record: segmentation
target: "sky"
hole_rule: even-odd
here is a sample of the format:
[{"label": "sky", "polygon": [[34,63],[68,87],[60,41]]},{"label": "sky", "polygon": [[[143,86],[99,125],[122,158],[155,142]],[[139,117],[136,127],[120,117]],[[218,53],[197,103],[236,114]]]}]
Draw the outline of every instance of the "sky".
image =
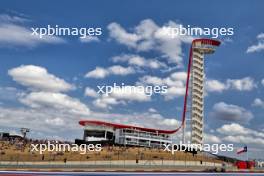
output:
[{"label": "sky", "polygon": [[[263,68],[264,44],[264,26],[262,22],[264,1],[229,1],[225,0],[220,2],[206,0],[194,1],[150,1],[133,0],[93,1],[46,1],[42,3],[30,0],[25,2],[11,0],[1,2],[0,15],[0,130],[19,134],[19,128],[24,127],[30,128],[29,136],[33,138],[45,138],[63,140],[73,140],[77,138],[82,138],[83,129],[77,122],[82,119],[92,119],[164,129],[173,129],[179,126],[181,118],[189,49],[191,41],[198,36],[179,36],[172,38],[159,36],[158,32],[164,27],[174,27],[178,25],[206,28],[234,28],[234,35],[217,37],[222,43],[213,55],[206,56],[205,63],[205,104],[204,121],[205,143],[232,143],[237,147],[248,146],[250,158],[264,158],[263,152],[264,140],[264,72]],[[93,27],[102,29],[102,35],[83,39],[76,36],[46,36],[42,39],[36,36],[31,35],[31,28],[47,27],[47,25],[55,26],[85,28]],[[97,86],[111,85],[115,83],[120,85],[123,83],[130,86],[137,85],[166,85],[169,91],[165,94],[156,94],[150,97],[144,94],[124,94],[117,92],[108,96],[97,93]]]}]

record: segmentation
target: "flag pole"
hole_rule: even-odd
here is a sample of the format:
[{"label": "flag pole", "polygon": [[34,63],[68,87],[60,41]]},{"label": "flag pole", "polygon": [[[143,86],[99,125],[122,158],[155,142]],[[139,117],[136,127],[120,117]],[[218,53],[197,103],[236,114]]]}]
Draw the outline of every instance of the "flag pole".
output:
[{"label": "flag pole", "polygon": [[248,150],[247,148],[246,154],[247,160],[245,161],[248,161]]}]

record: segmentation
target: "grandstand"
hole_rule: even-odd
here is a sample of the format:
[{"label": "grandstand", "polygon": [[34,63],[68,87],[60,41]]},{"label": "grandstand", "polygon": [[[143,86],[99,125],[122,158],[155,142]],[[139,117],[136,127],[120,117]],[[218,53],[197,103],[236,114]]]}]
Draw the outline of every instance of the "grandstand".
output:
[{"label": "grandstand", "polygon": [[164,144],[168,144],[172,143],[171,135],[173,131],[153,129],[149,128],[138,127],[138,126],[125,125],[100,121],[88,120],[78,122],[80,125],[84,126],[84,134],[82,140],[76,139],[76,144],[85,143],[99,143],[107,145],[111,144],[129,146],[139,146],[144,147],[161,148]]}]

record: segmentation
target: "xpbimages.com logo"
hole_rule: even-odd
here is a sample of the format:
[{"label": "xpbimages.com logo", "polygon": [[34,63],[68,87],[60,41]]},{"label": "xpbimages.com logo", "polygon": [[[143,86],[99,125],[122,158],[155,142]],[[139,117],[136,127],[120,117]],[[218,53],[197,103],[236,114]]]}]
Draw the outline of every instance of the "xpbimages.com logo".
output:
[{"label": "xpbimages.com logo", "polygon": [[114,93],[115,94],[137,94],[142,95],[151,96],[154,94],[165,94],[167,93],[167,89],[168,87],[166,85],[162,86],[145,86],[141,85],[135,86],[126,85],[123,83],[120,85],[114,83],[113,86],[107,86],[105,85],[101,86],[97,86],[98,90],[97,93],[99,94],[103,94],[107,96],[110,94]]},{"label": "xpbimages.com logo", "polygon": [[102,147],[101,144],[81,144],[81,145],[65,143],[60,143],[57,141],[53,142],[49,141],[47,143],[39,144],[31,144],[30,149],[31,147],[31,152],[39,152],[37,153],[42,154],[45,152],[63,152],[67,151],[74,152],[78,152],[81,154],[86,154],[90,152],[98,152],[102,151]]},{"label": "xpbimages.com logo", "polygon": [[230,152],[234,151],[234,147],[233,144],[197,144],[191,144],[189,140],[187,143],[183,143],[181,140],[179,144],[163,144],[163,150],[167,152],[169,152],[174,155],[176,153],[174,152],[181,151],[183,152],[188,151],[190,152],[195,151],[199,151],[212,152],[213,154],[217,154],[221,151],[222,152]]},{"label": "xpbimages.com logo", "polygon": [[31,35],[37,36],[40,38],[44,38],[42,37],[46,35],[51,36],[79,36],[80,38],[84,38],[94,36],[98,36],[102,35],[102,28],[100,27],[80,27],[82,28],[74,27],[60,27],[59,25],[55,25],[53,28],[51,25],[47,25],[47,27],[33,28],[33,27],[31,28],[32,32]]},{"label": "xpbimages.com logo", "polygon": [[207,36],[213,38],[217,38],[220,36],[233,36],[234,34],[234,28],[230,27],[215,27],[211,28],[207,27],[202,28],[200,27],[192,27],[191,25],[187,25],[187,27],[184,27],[183,25],[179,25],[174,27],[168,26],[164,27],[161,29],[159,34],[162,35],[168,36],[172,38],[176,38],[178,36]]}]

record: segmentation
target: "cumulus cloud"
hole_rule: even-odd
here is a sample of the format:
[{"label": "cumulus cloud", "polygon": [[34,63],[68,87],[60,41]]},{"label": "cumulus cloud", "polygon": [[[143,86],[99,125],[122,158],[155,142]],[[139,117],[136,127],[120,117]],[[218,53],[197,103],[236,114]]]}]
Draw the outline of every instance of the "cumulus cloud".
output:
[{"label": "cumulus cloud", "polygon": [[264,143],[264,138],[261,138],[249,136],[243,136],[239,135],[235,136],[230,136],[230,135],[225,137],[222,139],[229,142],[246,144],[253,145],[251,144],[260,145],[260,147],[263,147]]},{"label": "cumulus cloud", "polygon": [[119,43],[124,45],[137,51],[158,51],[162,57],[167,58],[168,62],[177,64],[182,65],[182,59],[183,55],[182,48],[182,44],[187,43],[191,43],[194,37],[188,36],[179,35],[174,38],[166,34],[169,32],[167,31],[168,27],[173,28],[181,26],[173,21],[170,21],[162,26],[158,26],[153,20],[149,19],[143,20],[129,32],[125,29],[119,24],[114,22],[108,25],[109,34],[111,38],[115,40]]},{"label": "cumulus cloud", "polygon": [[54,108],[63,111],[71,112],[77,114],[89,114],[90,112],[89,108],[84,104],[82,103],[77,99],[71,97],[65,94],[60,93],[44,92],[32,92],[24,96],[20,97],[20,102],[32,108]]},{"label": "cumulus cloud", "polygon": [[251,112],[247,110],[242,107],[235,105],[231,104],[227,104],[223,102],[218,102],[220,103],[216,103],[213,107],[212,112],[210,112],[210,116],[215,118],[227,121],[237,121],[244,122],[244,123],[249,121],[254,117],[252,113]]},{"label": "cumulus cloud", "polygon": [[180,122],[178,120],[174,119],[165,119],[160,122],[162,126],[163,125],[170,126],[174,126],[175,128],[176,129],[179,125],[180,127]]},{"label": "cumulus cloud", "polygon": [[[63,133],[67,132],[67,135],[71,136],[70,132],[77,129],[78,127],[77,121],[81,117],[77,116],[73,116],[73,114],[60,111],[56,109],[52,108],[33,108],[25,107],[21,108],[17,107],[16,108],[6,107],[0,107],[0,112],[1,110],[0,116],[1,126],[3,127],[10,128],[8,127],[17,128],[25,127],[31,129],[31,132],[42,132],[46,133],[42,135],[41,138],[45,138],[48,134],[52,133],[52,135],[59,135],[61,131]],[[64,128],[58,128],[58,126],[62,127],[62,125],[65,125]]]},{"label": "cumulus cloud", "polygon": [[40,44],[56,44],[65,43],[66,41],[61,38],[54,36],[49,36],[47,35],[42,38],[39,38],[39,37],[35,35],[31,35],[32,31],[28,28],[24,26],[23,26],[22,22],[26,22],[29,20],[22,17],[10,16],[6,14],[1,14],[0,17],[0,47],[21,46],[25,47],[29,47],[31,48],[36,46]]},{"label": "cumulus cloud", "polygon": [[158,111],[154,108],[150,108],[149,107],[148,112],[152,113],[156,113]]},{"label": "cumulus cloud", "polygon": [[205,88],[206,92],[220,92],[220,93],[227,89],[228,87],[223,83],[217,80],[206,80],[205,83]]},{"label": "cumulus cloud", "polygon": [[219,134],[230,135],[252,135],[256,137],[260,137],[264,138],[264,134],[263,132],[259,132],[248,128],[246,128],[239,124],[235,123],[230,123],[232,124],[225,124],[221,127],[217,129],[217,132],[221,133]]},{"label": "cumulus cloud", "polygon": [[258,43],[250,46],[248,47],[246,52],[248,53],[259,52],[263,50],[264,50],[264,33],[260,33],[257,37]]},{"label": "cumulus cloud", "polygon": [[90,78],[103,78],[107,76],[108,74],[109,76],[109,73],[107,69],[100,67],[95,67],[97,68],[89,72],[85,75],[85,77]]},{"label": "cumulus cloud", "polygon": [[254,84],[254,79],[250,77],[244,77],[246,78],[238,79],[228,79],[227,81],[227,85],[229,88],[241,91],[249,91],[255,88],[256,86],[255,82]]},{"label": "cumulus cloud", "polygon": [[95,98],[99,96],[99,94],[93,89],[89,87],[87,87],[86,86],[84,95],[87,96]]},{"label": "cumulus cloud", "polygon": [[245,127],[237,123],[232,123],[230,124],[225,124],[220,127],[216,129],[216,133],[217,131],[219,135],[221,135],[222,140],[227,142],[231,142],[235,144],[244,144],[252,146],[250,147],[254,146],[258,148],[263,148],[264,142],[264,133],[260,131],[255,130],[248,128]]},{"label": "cumulus cloud", "polygon": [[262,78],[261,83],[264,87],[264,79],[263,80]]},{"label": "cumulus cloud", "polygon": [[48,73],[47,69],[39,66],[31,65],[21,65],[21,66],[8,70],[8,75],[10,75],[13,79],[13,80],[22,85],[28,87],[33,90],[44,91],[56,92],[67,91],[71,90],[75,88],[74,86],[57,77],[52,74]]},{"label": "cumulus cloud", "polygon": [[252,104],[252,106],[264,108],[264,101],[259,98],[256,98]]},{"label": "cumulus cloud", "polygon": [[112,109],[112,106],[115,105],[121,104],[125,104],[125,102],[124,101],[120,101],[113,97],[105,95],[103,95],[93,101],[93,105],[99,108],[106,109]]},{"label": "cumulus cloud", "polygon": [[106,77],[110,75],[119,75],[124,76],[130,74],[134,74],[136,71],[131,67],[124,67],[119,65],[115,65],[107,68],[97,67],[93,70],[86,73],[85,77],[88,78],[94,78],[101,79]]},{"label": "cumulus cloud", "polygon": [[123,67],[119,65],[115,65],[110,67],[109,66],[108,70],[110,74],[119,75],[126,75],[135,73],[135,70],[131,67]]},{"label": "cumulus cloud", "polygon": [[212,134],[210,134],[204,133],[204,137],[205,143],[210,143],[208,144],[212,143],[215,144],[223,142],[222,141],[219,137]]},{"label": "cumulus cloud", "polygon": [[50,119],[48,117],[45,121],[46,123],[51,125],[52,123],[52,125],[61,126],[65,124],[63,119],[56,117],[58,118],[54,118]]},{"label": "cumulus cloud", "polygon": [[80,40],[79,38],[80,42],[85,43],[98,42],[100,41],[98,37],[94,36],[87,36],[84,38],[80,38]]},{"label": "cumulus cloud", "polygon": [[124,44],[130,47],[136,47],[136,43],[140,38],[135,34],[128,33],[121,27],[122,26],[117,23],[112,23],[108,25],[108,29],[110,32],[110,37],[111,37],[117,40],[119,43]]},{"label": "cumulus cloud", "polygon": [[156,59],[146,59],[143,57],[138,55],[134,55],[124,54],[125,55],[116,56],[112,58],[112,61],[116,63],[119,62],[126,62],[130,65],[132,66],[143,67],[147,67],[152,69],[167,68],[167,65],[165,63],[161,62]]},{"label": "cumulus cloud", "polygon": [[231,90],[246,91],[250,91],[257,87],[257,85],[254,80],[253,78],[249,77],[243,77],[245,78],[237,79],[228,79],[224,82],[222,82],[218,80],[213,79],[209,79],[205,80],[205,88],[206,92],[216,92],[220,93],[226,90]]}]

